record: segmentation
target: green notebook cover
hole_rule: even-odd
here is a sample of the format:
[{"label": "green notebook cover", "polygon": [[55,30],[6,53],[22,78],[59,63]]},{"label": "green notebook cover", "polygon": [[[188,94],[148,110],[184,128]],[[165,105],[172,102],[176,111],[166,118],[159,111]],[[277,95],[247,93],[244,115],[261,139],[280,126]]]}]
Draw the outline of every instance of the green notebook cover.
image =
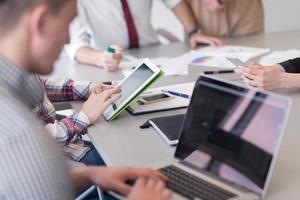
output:
[{"label": "green notebook cover", "polygon": [[108,120],[111,121],[117,117],[117,115],[118,115],[124,110],[133,102],[147,89],[155,82],[163,76],[164,74],[163,70],[160,70],[160,73],[156,76],[143,88],[131,99],[129,100],[127,104],[126,104],[117,112]]}]

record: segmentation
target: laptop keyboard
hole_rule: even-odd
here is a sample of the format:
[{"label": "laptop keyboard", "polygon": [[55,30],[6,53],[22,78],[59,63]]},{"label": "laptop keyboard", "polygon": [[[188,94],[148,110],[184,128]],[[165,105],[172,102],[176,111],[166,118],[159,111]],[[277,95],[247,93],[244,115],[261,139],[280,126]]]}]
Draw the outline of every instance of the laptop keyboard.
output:
[{"label": "laptop keyboard", "polygon": [[187,198],[192,200],[196,199],[211,200],[225,200],[236,196],[236,195],[227,191],[208,182],[204,180],[190,174],[174,166],[168,166],[168,167],[160,169],[161,172],[166,175],[169,179],[167,186],[170,189]]}]

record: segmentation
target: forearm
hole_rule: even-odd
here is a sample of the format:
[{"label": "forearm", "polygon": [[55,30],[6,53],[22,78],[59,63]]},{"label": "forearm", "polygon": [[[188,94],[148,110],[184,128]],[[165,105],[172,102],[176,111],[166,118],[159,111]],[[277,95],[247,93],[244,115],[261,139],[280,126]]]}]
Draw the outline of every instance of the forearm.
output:
[{"label": "forearm", "polygon": [[300,88],[300,74],[292,73],[283,73],[281,77],[281,88],[287,88],[285,89],[294,88]]},{"label": "forearm", "polygon": [[95,167],[78,167],[71,169],[70,173],[71,179],[72,181],[76,191],[80,191],[81,189],[92,185],[93,184],[90,178],[90,176],[91,170]]},{"label": "forearm", "polygon": [[86,167],[81,167],[73,168],[70,172],[71,180],[73,181],[73,185],[74,185],[77,191],[83,188],[88,186],[95,185],[101,187],[103,188],[101,189],[107,189],[107,186],[105,182],[105,176],[107,176],[107,169],[106,167],[90,166],[84,166]]},{"label": "forearm", "polygon": [[[79,135],[83,135],[87,133],[87,129],[90,123],[88,118],[85,113],[81,112],[77,112],[72,115],[63,119],[58,123],[59,129],[56,130],[58,130],[62,133],[58,134],[57,135],[56,140],[57,140],[62,144],[68,144],[75,136]],[[64,137],[58,137],[59,135]]]},{"label": "forearm", "polygon": [[187,33],[197,28],[197,24],[195,20],[194,16],[192,13],[191,9],[186,1],[187,0],[182,0],[182,2],[181,2],[173,8],[173,11],[179,20],[180,20],[184,27]]},{"label": "forearm", "polygon": [[81,47],[77,52],[75,56],[75,58],[78,62],[91,65],[96,65],[98,66],[99,61],[98,56],[99,58],[99,52],[96,52],[93,48],[89,47]]},{"label": "forearm", "polygon": [[70,79],[65,79],[56,77],[52,77],[44,81],[44,86],[47,96],[51,102],[61,101],[78,100],[86,100],[89,96],[89,88],[90,82],[88,81],[74,81]]}]

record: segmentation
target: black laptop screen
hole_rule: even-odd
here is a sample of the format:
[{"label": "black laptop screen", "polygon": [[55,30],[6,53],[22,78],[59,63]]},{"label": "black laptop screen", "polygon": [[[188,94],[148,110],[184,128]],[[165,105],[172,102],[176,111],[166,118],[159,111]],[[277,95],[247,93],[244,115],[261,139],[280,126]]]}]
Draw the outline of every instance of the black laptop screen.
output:
[{"label": "black laptop screen", "polygon": [[212,173],[220,177],[243,186],[257,193],[261,193],[265,184],[273,156],[278,146],[281,132],[289,103],[287,99],[247,89],[205,77],[201,77],[197,82],[187,114],[185,118],[181,136],[176,152],[176,157],[192,165]]}]

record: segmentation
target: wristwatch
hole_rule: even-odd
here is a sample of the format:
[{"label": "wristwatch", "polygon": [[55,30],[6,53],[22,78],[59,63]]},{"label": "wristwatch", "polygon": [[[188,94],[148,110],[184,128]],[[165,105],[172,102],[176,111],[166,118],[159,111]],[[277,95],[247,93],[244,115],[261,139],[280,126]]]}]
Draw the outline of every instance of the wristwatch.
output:
[{"label": "wristwatch", "polygon": [[194,29],[187,33],[187,36],[189,40],[194,34],[201,32],[199,31],[202,31],[198,28],[194,28]]}]

